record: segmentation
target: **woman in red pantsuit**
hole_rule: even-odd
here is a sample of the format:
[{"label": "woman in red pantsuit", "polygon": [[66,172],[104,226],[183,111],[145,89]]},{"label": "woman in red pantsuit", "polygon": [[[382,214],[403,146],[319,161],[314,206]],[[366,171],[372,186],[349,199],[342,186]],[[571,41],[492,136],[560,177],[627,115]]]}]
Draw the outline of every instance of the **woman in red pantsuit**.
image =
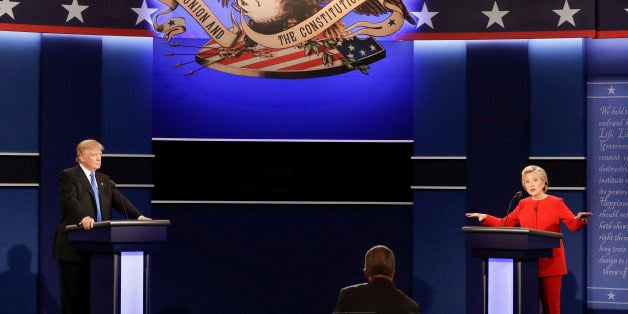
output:
[{"label": "woman in red pantsuit", "polygon": [[[521,200],[511,213],[505,217],[501,218],[481,213],[467,213],[466,217],[479,219],[481,225],[499,227],[505,226],[510,227],[519,226],[525,228],[556,232],[560,232],[560,223],[562,222],[572,231],[578,231],[586,225],[592,213],[588,212],[580,212],[575,216],[561,198],[546,194],[548,187],[548,178],[544,169],[533,164],[524,168],[521,174],[523,187],[530,196]],[[544,314],[560,314],[560,295],[562,276],[567,274],[567,270],[563,243],[561,238],[560,247],[553,249],[552,257],[539,259],[539,296]]]}]

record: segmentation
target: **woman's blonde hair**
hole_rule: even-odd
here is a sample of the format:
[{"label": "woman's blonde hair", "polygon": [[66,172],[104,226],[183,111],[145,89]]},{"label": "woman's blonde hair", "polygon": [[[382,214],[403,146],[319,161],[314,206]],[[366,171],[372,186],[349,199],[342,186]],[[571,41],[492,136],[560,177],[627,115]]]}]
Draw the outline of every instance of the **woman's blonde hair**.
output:
[{"label": "woman's blonde hair", "polygon": [[549,182],[548,177],[546,171],[542,168],[538,166],[534,165],[529,165],[522,170],[521,175],[522,185],[525,189],[524,179],[525,175],[533,172],[537,174],[544,183],[543,192],[545,192],[548,190]]}]

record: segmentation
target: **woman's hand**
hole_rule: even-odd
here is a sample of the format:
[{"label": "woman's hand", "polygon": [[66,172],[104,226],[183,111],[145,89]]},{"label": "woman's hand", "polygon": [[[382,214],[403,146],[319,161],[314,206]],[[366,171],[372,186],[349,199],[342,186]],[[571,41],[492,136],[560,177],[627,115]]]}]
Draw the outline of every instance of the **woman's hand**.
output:
[{"label": "woman's hand", "polygon": [[575,219],[578,219],[584,222],[588,222],[588,218],[593,215],[592,214],[591,212],[580,212],[576,215]]},{"label": "woman's hand", "polygon": [[466,217],[469,218],[475,218],[479,220],[477,221],[483,221],[487,216],[486,214],[478,213],[466,213]]}]

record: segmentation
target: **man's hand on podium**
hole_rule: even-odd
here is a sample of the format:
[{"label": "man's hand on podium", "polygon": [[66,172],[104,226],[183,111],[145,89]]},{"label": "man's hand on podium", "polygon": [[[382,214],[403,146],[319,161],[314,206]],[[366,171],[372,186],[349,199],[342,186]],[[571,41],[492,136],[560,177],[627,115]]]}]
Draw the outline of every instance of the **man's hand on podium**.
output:
[{"label": "man's hand on podium", "polygon": [[78,225],[85,230],[89,230],[93,228],[95,221],[92,217],[88,216],[86,216],[80,221]]}]

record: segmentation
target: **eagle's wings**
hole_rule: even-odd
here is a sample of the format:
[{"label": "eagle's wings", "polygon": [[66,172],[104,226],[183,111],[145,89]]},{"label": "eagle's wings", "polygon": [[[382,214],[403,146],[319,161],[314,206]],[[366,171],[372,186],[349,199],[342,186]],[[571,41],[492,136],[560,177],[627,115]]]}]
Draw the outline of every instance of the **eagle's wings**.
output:
[{"label": "eagle's wings", "polygon": [[[354,9],[353,11],[359,14],[366,15],[372,15],[377,16],[389,13],[390,9],[386,8],[380,1],[376,0],[366,0],[366,1]],[[416,25],[416,21],[412,17],[409,12],[407,8],[401,0],[384,0],[385,3],[388,3],[398,7],[402,10],[402,12],[404,19],[413,25]]]},{"label": "eagle's wings", "polygon": [[[254,21],[249,22],[252,28],[261,30],[264,29],[272,32],[276,32],[278,27],[284,29],[289,25],[293,25],[306,19],[312,16],[330,1],[312,0],[273,0],[283,2],[283,15],[272,22],[263,25]],[[384,5],[389,4],[397,7],[401,9],[404,19],[413,25],[417,25],[408,10],[401,0],[367,0],[352,11],[362,15],[369,15],[378,16],[389,13],[391,10]],[[345,29],[346,27],[342,21],[338,21],[324,32],[327,38],[340,39],[347,35]],[[218,0],[224,8],[231,4],[237,11],[244,12],[243,7],[248,5],[245,0]],[[284,21],[292,21],[288,24]]]},{"label": "eagle's wings", "polygon": [[[388,13],[390,10],[381,4],[381,2],[376,0],[368,0],[357,7],[354,11],[359,14],[368,15],[373,15],[377,16]],[[394,5],[402,9],[404,18],[406,20],[413,25],[417,25],[415,21],[410,14],[407,8],[401,0],[383,0],[386,2]],[[219,0],[223,7],[227,7],[232,0]]]}]

